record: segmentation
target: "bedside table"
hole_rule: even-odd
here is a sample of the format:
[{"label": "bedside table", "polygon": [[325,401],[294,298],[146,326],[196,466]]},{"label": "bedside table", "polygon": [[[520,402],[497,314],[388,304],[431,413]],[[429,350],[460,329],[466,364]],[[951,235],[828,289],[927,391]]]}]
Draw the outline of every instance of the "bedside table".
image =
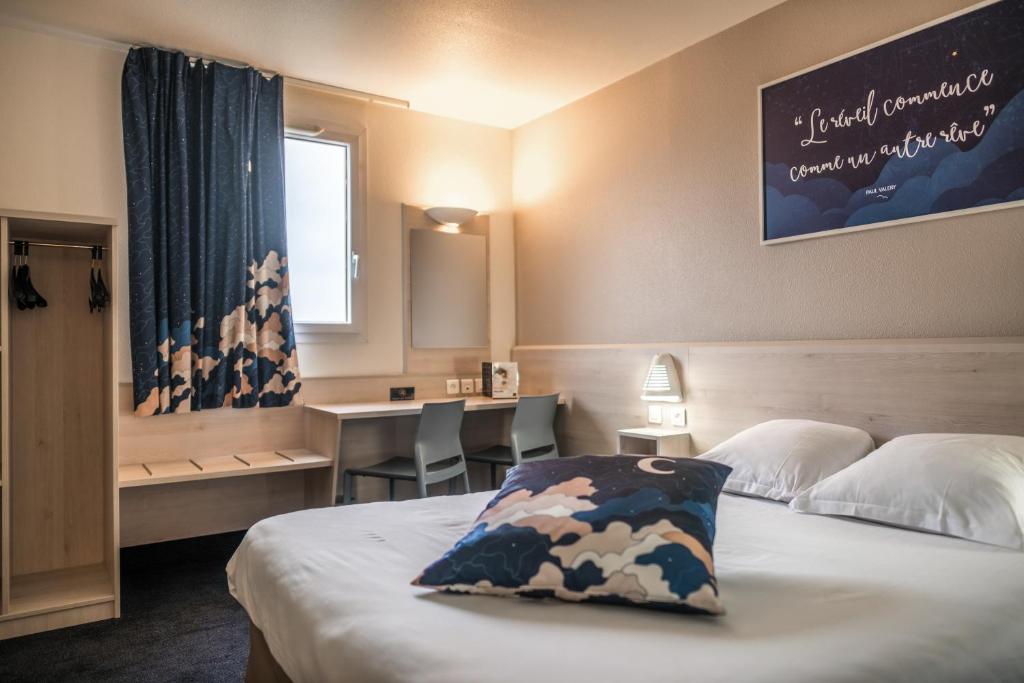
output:
[{"label": "bedside table", "polygon": [[643,427],[622,429],[618,430],[618,450],[620,454],[641,455],[651,455],[665,457],[691,457],[691,451],[690,432],[686,429],[680,428]]}]

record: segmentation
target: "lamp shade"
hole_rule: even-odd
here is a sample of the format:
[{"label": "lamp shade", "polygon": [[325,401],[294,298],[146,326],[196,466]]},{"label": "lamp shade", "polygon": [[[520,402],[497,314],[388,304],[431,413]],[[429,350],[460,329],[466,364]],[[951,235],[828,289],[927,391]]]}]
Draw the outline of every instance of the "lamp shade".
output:
[{"label": "lamp shade", "polygon": [[682,402],[682,392],[678,374],[676,370],[673,357],[668,354],[656,354],[652,360],[643,387],[641,399],[647,401]]},{"label": "lamp shade", "polygon": [[432,207],[425,210],[429,217],[439,224],[453,226],[459,226],[471,220],[479,213],[473,209],[457,207]]}]

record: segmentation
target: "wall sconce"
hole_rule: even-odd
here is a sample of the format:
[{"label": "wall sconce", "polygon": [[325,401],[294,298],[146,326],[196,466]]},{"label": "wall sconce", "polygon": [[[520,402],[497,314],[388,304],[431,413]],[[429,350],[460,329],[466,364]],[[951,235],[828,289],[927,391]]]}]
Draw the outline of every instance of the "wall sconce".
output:
[{"label": "wall sconce", "polygon": [[682,393],[679,379],[672,356],[668,354],[658,354],[653,357],[643,386],[641,399],[645,401],[682,402]]},{"label": "wall sconce", "polygon": [[[642,400],[650,402],[659,402],[678,403],[682,401],[682,392],[678,374],[676,370],[673,357],[668,354],[656,354],[652,360],[645,379],[641,395]],[[648,410],[648,424],[662,425],[663,420],[662,407],[658,405],[649,405]],[[685,408],[673,408],[670,412],[674,426],[685,426]]]},{"label": "wall sconce", "polygon": [[477,215],[477,211],[469,208],[451,207],[432,207],[425,210],[427,215],[441,226],[438,230],[444,232],[458,233],[460,226],[471,220]]}]

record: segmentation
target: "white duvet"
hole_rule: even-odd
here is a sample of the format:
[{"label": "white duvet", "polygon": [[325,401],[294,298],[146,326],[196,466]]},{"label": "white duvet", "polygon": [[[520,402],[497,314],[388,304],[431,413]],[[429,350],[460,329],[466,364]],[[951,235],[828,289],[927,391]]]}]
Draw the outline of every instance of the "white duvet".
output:
[{"label": "white duvet", "polygon": [[642,681],[834,682],[891,681],[1024,681],[1024,554],[961,540],[840,519],[797,514],[781,504],[729,495],[720,498],[714,554],[721,596],[728,613],[721,617],[677,615],[632,608],[480,596],[445,595],[409,585],[409,581],[461,537],[491,496],[492,492],[394,503],[379,503],[304,511],[267,519],[252,527],[227,567],[230,590],[265,636],[271,652],[295,683],[380,681],[436,683]]}]

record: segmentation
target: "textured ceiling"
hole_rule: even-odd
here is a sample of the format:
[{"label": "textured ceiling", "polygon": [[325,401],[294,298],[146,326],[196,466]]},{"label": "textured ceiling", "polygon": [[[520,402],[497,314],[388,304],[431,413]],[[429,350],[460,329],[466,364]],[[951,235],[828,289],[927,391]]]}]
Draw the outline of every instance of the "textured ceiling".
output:
[{"label": "textured ceiling", "polygon": [[509,128],[515,127],[575,100],[774,5],[781,0],[49,0],[0,0],[0,17],[24,25],[42,24],[115,41],[153,44],[250,63],[289,75],[407,100],[417,110]]}]

